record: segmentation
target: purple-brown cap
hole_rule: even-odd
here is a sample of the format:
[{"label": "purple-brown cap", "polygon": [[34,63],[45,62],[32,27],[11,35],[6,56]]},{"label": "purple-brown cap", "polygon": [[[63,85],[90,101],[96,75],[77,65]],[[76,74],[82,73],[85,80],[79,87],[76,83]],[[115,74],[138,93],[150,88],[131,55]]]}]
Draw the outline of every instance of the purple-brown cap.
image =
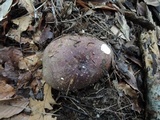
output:
[{"label": "purple-brown cap", "polygon": [[101,41],[94,37],[89,36],[71,35],[65,35],[51,42],[46,48],[43,54],[43,77],[45,81],[55,89],[65,91],[70,90],[74,90],[83,88],[98,81],[103,75],[104,70],[109,70],[109,69],[111,65],[112,57],[113,53],[111,49],[107,44],[102,41]]}]

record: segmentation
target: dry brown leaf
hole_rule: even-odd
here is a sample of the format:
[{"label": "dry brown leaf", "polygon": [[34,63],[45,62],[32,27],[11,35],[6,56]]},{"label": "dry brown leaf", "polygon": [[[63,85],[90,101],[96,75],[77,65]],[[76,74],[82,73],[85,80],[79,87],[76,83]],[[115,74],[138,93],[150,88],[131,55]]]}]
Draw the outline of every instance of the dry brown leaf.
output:
[{"label": "dry brown leaf", "polygon": [[137,3],[137,15],[144,16],[146,16],[146,4],[143,2],[139,2],[141,3]]},{"label": "dry brown leaf", "polygon": [[[155,29],[154,23],[153,25],[152,22],[148,19],[146,19],[146,18],[142,16],[138,16],[136,13],[128,11],[124,11],[124,12],[126,19],[132,21],[132,22],[137,24],[145,28],[153,30],[154,29]],[[153,17],[150,17],[150,15],[146,15],[148,16],[151,18]]]},{"label": "dry brown leaf", "polygon": [[130,31],[130,27],[129,27],[125,18],[124,15],[120,14],[121,13],[116,13],[116,18],[118,23],[115,25],[118,27],[125,37],[126,40],[129,41],[130,41],[129,35]]},{"label": "dry brown leaf", "polygon": [[118,82],[114,80],[113,83],[114,86],[117,90],[120,96],[124,96],[120,94],[123,92],[126,93],[124,94],[129,96],[133,99],[131,99],[132,104],[132,108],[135,112],[136,111],[140,113],[141,109],[138,103],[138,96],[137,92],[133,89],[127,84],[123,82],[119,83]]},{"label": "dry brown leaf", "polygon": [[[158,26],[156,26],[156,34],[158,39],[157,43],[160,48],[160,27]],[[159,53],[160,53],[160,52],[159,51]]]},{"label": "dry brown leaf", "polygon": [[122,32],[119,30],[121,29],[119,29],[114,25],[113,25],[110,30],[111,30],[113,34],[117,36],[123,38],[121,39],[126,39],[126,38]]},{"label": "dry brown leaf", "polygon": [[34,55],[28,56],[24,58],[24,60],[29,68],[36,65],[39,60],[38,56],[35,54]]},{"label": "dry brown leaf", "polygon": [[2,102],[1,100],[0,105],[0,119],[4,118],[8,118],[13,116],[14,115],[18,114],[19,113],[25,109],[29,102],[28,103],[28,99],[20,98],[22,99],[16,99],[12,100],[14,99],[8,101],[4,101]]},{"label": "dry brown leaf", "polygon": [[12,80],[17,81],[18,75],[19,75],[18,72],[17,68],[18,66],[18,62],[21,61],[19,60],[23,58],[23,55],[21,51],[14,47],[9,47],[1,49],[0,50],[0,58],[1,64],[3,64],[3,66],[1,66],[1,68],[0,75],[8,79],[14,81]]},{"label": "dry brown leaf", "polygon": [[137,98],[137,94],[135,90],[131,88],[128,84],[124,83],[119,83],[118,85],[118,89],[122,90],[125,94],[133,98]]},{"label": "dry brown leaf", "polygon": [[134,63],[138,65],[140,67],[142,67],[142,64],[140,60],[133,56],[127,55],[125,57],[130,60]]},{"label": "dry brown leaf", "polygon": [[18,78],[17,87],[17,88],[21,88],[22,86],[26,86],[28,84],[26,83],[30,83],[28,82],[32,80],[32,73],[30,72],[26,72],[24,73],[20,73]]},{"label": "dry brown leaf", "polygon": [[[11,38],[19,42],[20,42],[20,36],[21,32],[16,29],[10,29],[8,33],[7,32],[6,36]],[[21,43],[27,43],[25,42],[21,41],[23,42]]]},{"label": "dry brown leaf", "polygon": [[1,79],[1,76],[0,79],[0,100],[6,100],[10,98],[15,94],[15,90],[12,86],[8,84],[4,81]]},{"label": "dry brown leaf", "polygon": [[120,60],[116,61],[118,71],[127,78],[124,79],[125,82],[135,90],[139,92],[142,98],[143,98],[143,95],[139,89],[137,85],[137,81],[134,75],[134,72],[132,71],[132,67],[127,65],[126,63],[123,62],[125,61]]},{"label": "dry brown leaf", "polygon": [[23,60],[25,59],[23,59],[19,61],[18,65],[19,69],[24,70],[22,69],[26,70],[30,70],[29,69],[25,61]]},{"label": "dry brown leaf", "polygon": [[10,10],[13,0],[7,0],[2,4],[0,6],[0,21],[6,18],[6,16]]},{"label": "dry brown leaf", "polygon": [[47,84],[45,84],[44,87],[44,99],[45,100],[41,101],[30,99],[30,107],[32,111],[32,115],[30,116],[30,120],[56,120],[56,116],[55,118],[52,118],[52,114],[48,114],[45,112],[45,108],[46,109],[52,110],[53,109],[51,105],[52,104],[56,104],[55,100],[52,98],[51,88],[52,87]]},{"label": "dry brown leaf", "polygon": [[137,111],[139,113],[140,113],[142,109],[140,107],[138,103],[138,99],[134,99],[132,103],[132,110]]},{"label": "dry brown leaf", "polygon": [[34,93],[37,94],[40,90],[41,85],[38,80],[33,80],[31,84],[31,88],[32,88]]},{"label": "dry brown leaf", "polygon": [[39,40],[38,43],[44,45],[42,44],[46,44],[47,40],[48,39],[52,39],[53,37],[53,32],[52,34],[51,29],[49,25],[48,27],[44,28],[41,35]]},{"label": "dry brown leaf", "polygon": [[160,0],[143,0],[147,3],[146,4],[150,5],[155,6],[155,7],[160,5]]},{"label": "dry brown leaf", "polygon": [[42,32],[41,30],[37,30],[37,31],[34,35],[34,39],[32,40],[36,43],[39,43]]},{"label": "dry brown leaf", "polygon": [[108,3],[105,2],[107,1],[96,1],[98,2],[94,1],[89,1],[88,3],[88,7],[89,6],[93,9],[97,9],[110,10],[116,11],[118,10],[114,7],[113,6],[112,4]]},{"label": "dry brown leaf", "polygon": [[29,120],[29,115],[23,114],[25,113],[21,113],[19,114],[14,116],[10,118],[4,119],[2,120]]},{"label": "dry brown leaf", "polygon": [[21,38],[21,33],[24,31],[26,31],[28,27],[31,23],[32,18],[31,15],[28,15],[24,16],[17,18],[13,20],[12,19],[13,23],[16,23],[14,24],[18,25],[18,29],[10,29],[8,33],[5,35],[17,41],[18,42],[25,43],[30,42],[30,39],[21,39],[20,36]]},{"label": "dry brown leaf", "polygon": [[31,85],[30,85],[34,93],[38,93],[41,88],[42,88],[42,84],[39,80],[43,79],[42,78],[42,69],[40,69],[36,70],[36,73],[34,74],[34,78],[35,78],[31,83]]},{"label": "dry brown leaf", "polygon": [[133,98],[137,98],[137,92],[133,89],[127,84],[123,82],[119,83],[118,82],[114,80],[113,83],[114,87],[118,90],[117,91],[121,92],[122,90],[125,94],[126,95],[127,95]]},{"label": "dry brown leaf", "polygon": [[2,49],[0,49],[0,60],[2,63],[6,62],[11,61],[14,65],[18,63],[18,62],[23,56],[22,52],[16,48],[14,47],[6,47]]},{"label": "dry brown leaf", "polygon": [[83,7],[84,9],[88,10],[90,8],[86,5],[88,4],[82,0],[76,0],[76,3]]},{"label": "dry brown leaf", "polygon": [[25,58],[20,60],[18,65],[19,69],[31,70],[32,66],[33,67],[40,62],[41,62],[41,57],[42,53],[39,52],[39,53],[25,57]]},{"label": "dry brown leaf", "polygon": [[90,9],[86,10],[86,11],[84,15],[85,16],[90,15],[94,13],[95,13],[95,11],[91,9]]},{"label": "dry brown leaf", "polygon": [[18,30],[23,31],[25,31],[28,27],[31,22],[32,17],[29,15],[25,15],[27,16],[24,16],[17,18],[11,21],[14,21],[12,22],[19,26],[18,29]]},{"label": "dry brown leaf", "polygon": [[34,0],[20,0],[19,3],[20,4],[24,7],[26,8],[26,9],[30,14],[34,12],[34,3],[33,5]]}]

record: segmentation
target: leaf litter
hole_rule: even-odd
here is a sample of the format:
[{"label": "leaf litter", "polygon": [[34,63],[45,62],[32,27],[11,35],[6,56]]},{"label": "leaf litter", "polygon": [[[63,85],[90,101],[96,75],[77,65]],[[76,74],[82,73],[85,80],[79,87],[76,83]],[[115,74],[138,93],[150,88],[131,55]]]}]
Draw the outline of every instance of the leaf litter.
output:
[{"label": "leaf litter", "polygon": [[9,118],[15,115],[20,113],[20,112],[24,110],[29,103],[29,101],[28,100],[23,98],[18,98],[20,99],[16,98],[18,99],[13,99],[5,101],[1,101],[0,104],[0,119],[5,118]]},{"label": "leaf litter", "polygon": [[56,117],[52,118],[52,116],[55,114],[51,113],[47,113],[46,114],[45,109],[51,110],[53,109],[51,105],[52,104],[56,104],[55,100],[52,98],[51,88],[52,87],[47,84],[45,84],[44,87],[44,96],[43,101],[38,101],[34,99],[30,98],[30,105],[29,105],[32,111],[32,113],[29,119],[32,120],[37,120],[35,119],[44,120],[56,120]]},{"label": "leaf litter", "polygon": [[[0,107],[5,108],[6,115],[1,110],[0,115],[2,118],[32,120],[37,119],[45,120],[88,119],[121,119],[144,120],[144,100],[143,95],[146,91],[144,89],[144,82],[142,54],[139,48],[140,44],[140,34],[144,31],[155,29],[156,24],[158,20],[149,19],[148,16],[152,17],[153,8],[148,7],[147,5],[158,6],[156,0],[152,3],[148,0],[137,2],[128,0],[122,1],[100,1],[92,0],[88,1],[84,0],[71,1],[55,0],[39,0],[41,1],[23,0],[12,2],[7,0],[0,4],[0,8],[5,9],[0,16],[0,32],[3,33],[0,37],[0,86],[2,86],[0,90]],[[113,63],[116,63],[109,72],[104,71],[105,73],[105,77],[100,79],[100,81],[84,89],[66,93],[54,90],[42,81],[42,62],[41,58],[44,48],[49,44],[51,40],[64,34],[74,34],[74,33],[94,36],[102,40],[111,46],[115,54]],[[154,45],[149,47],[155,55],[158,55],[156,47],[155,43],[152,44]],[[153,73],[156,73],[158,64],[154,61],[155,64],[152,63]],[[146,56],[146,65],[151,63]],[[15,13],[16,10],[21,11],[21,13]],[[143,35],[152,34],[155,38],[155,34],[149,33]],[[158,25],[157,27],[157,33],[159,32]],[[3,7],[8,3],[8,7]]]}]

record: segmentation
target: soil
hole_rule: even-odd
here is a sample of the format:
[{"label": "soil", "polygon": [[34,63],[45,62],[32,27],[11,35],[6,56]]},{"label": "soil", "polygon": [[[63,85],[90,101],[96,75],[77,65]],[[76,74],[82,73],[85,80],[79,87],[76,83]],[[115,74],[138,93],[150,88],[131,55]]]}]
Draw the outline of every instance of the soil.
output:
[{"label": "soil", "polygon": [[57,91],[53,91],[54,93],[56,92],[59,94],[55,97],[57,98],[57,102],[61,104],[56,108],[59,109],[57,113],[56,112],[58,120],[100,120],[144,120],[143,112],[140,114],[132,110],[132,103],[129,97],[125,96],[120,96],[115,88],[111,85],[110,81],[105,78],[104,79],[93,85],[82,90],[74,92],[71,92],[67,95],[63,93]]}]

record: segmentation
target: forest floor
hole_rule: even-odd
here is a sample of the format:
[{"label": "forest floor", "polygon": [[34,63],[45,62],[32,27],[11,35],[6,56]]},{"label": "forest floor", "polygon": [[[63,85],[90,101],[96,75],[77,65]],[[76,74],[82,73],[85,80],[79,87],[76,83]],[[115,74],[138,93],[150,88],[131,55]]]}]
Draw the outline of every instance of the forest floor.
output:
[{"label": "forest floor", "polygon": [[[155,7],[156,5],[147,1],[148,0],[143,1],[121,0],[117,1],[105,0],[74,0],[76,1],[68,0],[35,0],[33,3],[32,0],[0,0],[0,119],[9,120],[75,120],[145,120],[146,90],[145,81],[146,77],[145,68],[145,62],[143,55],[142,44],[141,40],[144,33],[154,32],[153,36],[156,40],[156,44],[160,49],[160,31],[159,26],[160,20],[158,15],[159,11]],[[114,55],[114,66],[108,71],[104,77],[94,84],[79,90],[67,93],[52,89],[43,79],[42,69],[42,62],[43,51],[50,42],[56,38],[65,34],[70,34],[89,35],[97,38],[105,42],[112,48]],[[152,67],[158,71],[160,76],[160,64],[154,61]],[[151,44],[149,40],[147,44]]]}]

